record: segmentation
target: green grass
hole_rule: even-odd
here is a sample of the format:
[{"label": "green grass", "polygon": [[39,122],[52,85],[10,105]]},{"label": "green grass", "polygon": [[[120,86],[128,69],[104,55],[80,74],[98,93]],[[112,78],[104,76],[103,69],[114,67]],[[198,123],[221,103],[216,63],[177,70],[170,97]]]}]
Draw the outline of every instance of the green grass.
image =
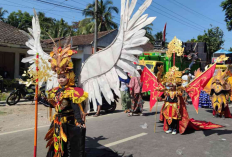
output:
[{"label": "green grass", "polygon": [[0,111],[0,115],[4,115],[8,113],[6,112]]},{"label": "green grass", "polygon": [[0,93],[0,101],[6,101],[6,100],[10,93]]}]

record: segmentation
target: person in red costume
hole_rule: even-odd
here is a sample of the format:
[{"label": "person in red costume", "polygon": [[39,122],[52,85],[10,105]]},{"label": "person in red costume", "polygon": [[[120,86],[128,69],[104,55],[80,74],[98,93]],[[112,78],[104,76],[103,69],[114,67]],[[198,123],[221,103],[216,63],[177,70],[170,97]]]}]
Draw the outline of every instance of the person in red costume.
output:
[{"label": "person in red costume", "polygon": [[186,105],[182,96],[182,92],[186,89],[180,86],[182,81],[181,77],[182,73],[180,71],[179,72],[177,67],[172,67],[166,74],[162,81],[162,83],[166,84],[169,88],[168,90],[167,88],[161,89],[157,88],[156,90],[161,91],[159,92],[164,92],[164,98],[159,98],[159,99],[164,101],[164,104],[161,110],[160,120],[165,122],[164,123],[163,129],[167,134],[171,133],[174,135],[178,133],[182,134],[188,129],[200,130],[203,129],[211,129],[223,127],[223,126],[204,121],[194,120],[193,118],[189,118],[188,112],[186,106]]}]

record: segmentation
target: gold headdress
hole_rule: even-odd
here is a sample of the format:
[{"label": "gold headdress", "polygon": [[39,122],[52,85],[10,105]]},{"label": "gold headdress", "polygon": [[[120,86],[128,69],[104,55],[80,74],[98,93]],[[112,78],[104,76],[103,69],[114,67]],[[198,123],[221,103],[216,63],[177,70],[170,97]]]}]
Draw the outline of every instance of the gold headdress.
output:
[{"label": "gold headdress", "polygon": [[213,78],[212,80],[212,84],[213,84],[217,81],[215,80],[219,80],[222,86],[224,84],[227,78],[226,77],[227,73],[227,69],[225,72],[222,72],[221,68],[220,70],[219,68],[216,74]]},{"label": "gold headdress", "polygon": [[181,84],[182,80],[181,78],[182,74],[182,73],[181,71],[177,71],[180,69],[175,66],[174,66],[172,67],[171,67],[167,73],[165,75],[163,80],[163,84],[164,84],[168,83],[166,84],[177,86],[175,85]]},{"label": "gold headdress", "polygon": [[69,86],[73,86],[74,84],[75,79],[75,75],[73,71],[73,64],[71,58],[71,56],[77,53],[77,51],[71,50],[71,44],[67,45],[69,38],[67,39],[65,44],[63,48],[63,49],[59,46],[58,48],[57,46],[53,39],[50,37],[52,40],[54,44],[54,47],[52,52],[50,52],[51,59],[49,61],[51,64],[51,69],[59,75],[60,74],[65,74],[68,79],[69,79],[69,83],[68,84]]}]

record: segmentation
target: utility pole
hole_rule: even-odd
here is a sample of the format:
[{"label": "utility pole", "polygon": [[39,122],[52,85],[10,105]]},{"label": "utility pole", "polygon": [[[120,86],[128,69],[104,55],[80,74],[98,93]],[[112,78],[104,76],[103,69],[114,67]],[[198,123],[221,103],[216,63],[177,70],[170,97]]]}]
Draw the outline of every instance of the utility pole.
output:
[{"label": "utility pole", "polygon": [[98,52],[97,51],[97,45],[98,31],[98,25],[97,21],[98,17],[98,0],[95,0],[95,29],[94,34],[95,32],[94,37],[94,53]]}]

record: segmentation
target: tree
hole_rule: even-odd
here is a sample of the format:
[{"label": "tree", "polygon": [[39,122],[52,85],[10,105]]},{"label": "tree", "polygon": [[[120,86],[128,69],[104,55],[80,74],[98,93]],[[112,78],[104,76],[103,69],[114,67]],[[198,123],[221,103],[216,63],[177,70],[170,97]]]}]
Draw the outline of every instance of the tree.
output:
[{"label": "tree", "polygon": [[211,28],[206,31],[204,31],[204,34],[197,37],[197,41],[200,42],[206,42],[209,56],[208,57],[210,58],[212,54],[213,53],[220,49],[222,45],[223,45],[225,41],[223,40],[224,34],[224,32],[218,27],[214,27],[210,26],[213,28]]},{"label": "tree", "polygon": [[56,20],[53,25],[51,29],[50,28],[48,32],[51,36],[51,37],[55,38],[64,37],[71,35],[72,35],[73,31],[72,33],[72,26],[68,25],[68,23],[63,20],[63,18],[60,19],[62,20]]},{"label": "tree", "polygon": [[39,19],[41,31],[41,38],[43,39],[47,39],[50,37],[46,34],[49,32],[51,32],[51,28],[52,30],[54,25],[55,25],[55,21],[56,21],[54,18],[46,17],[45,14],[46,13],[40,12],[37,13]]},{"label": "tree", "polygon": [[186,41],[189,42],[195,42],[193,43],[197,42],[197,39],[193,38],[189,40]]},{"label": "tree", "polygon": [[152,34],[153,29],[152,28],[153,24],[152,23],[148,25],[143,28],[144,30],[145,28],[146,32],[145,36],[148,38],[149,38],[150,42],[154,45],[155,39],[153,35]]},{"label": "tree", "polygon": [[162,31],[158,32],[153,36],[155,36],[155,40],[158,41],[162,41],[163,37],[163,35]]},{"label": "tree", "polygon": [[229,47],[231,48],[227,51],[231,51],[232,53],[232,47]]},{"label": "tree", "polygon": [[[98,3],[98,31],[105,31],[114,29],[118,28],[118,26],[113,20],[113,16],[112,14],[113,12],[118,13],[119,11],[117,7],[113,6],[112,7],[113,3],[112,0],[105,0],[103,3],[103,0],[100,0]],[[94,21],[95,17],[94,18],[95,12],[95,2],[92,3],[87,5],[86,9],[83,10],[83,14],[86,18],[83,20],[79,22],[79,30],[78,30],[80,34],[84,34],[93,33],[94,31],[94,25],[95,25]]]},{"label": "tree", "polygon": [[31,27],[32,16],[27,12],[22,13],[21,9],[20,11],[19,9],[18,12],[14,12],[10,13],[10,14],[6,20],[6,24],[7,23],[17,28],[22,30],[27,31],[27,28]]},{"label": "tree", "polygon": [[225,11],[225,20],[227,27],[227,28],[230,32],[232,29],[232,11],[231,7],[232,5],[232,1],[230,0],[223,0],[225,1],[221,2],[220,6],[224,9],[222,10]]},{"label": "tree", "polygon": [[5,21],[4,15],[7,13],[9,12],[7,10],[3,10],[2,6],[1,8],[0,6],[0,21]]}]

